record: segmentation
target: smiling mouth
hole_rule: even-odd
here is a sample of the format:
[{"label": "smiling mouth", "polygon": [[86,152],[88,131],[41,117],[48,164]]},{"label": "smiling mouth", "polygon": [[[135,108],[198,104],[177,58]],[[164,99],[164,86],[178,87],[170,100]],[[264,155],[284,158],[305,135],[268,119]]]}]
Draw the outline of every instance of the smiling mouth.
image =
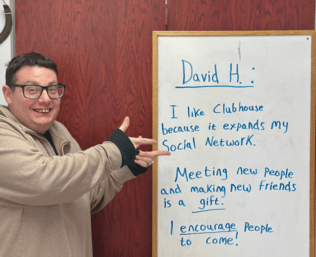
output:
[{"label": "smiling mouth", "polygon": [[34,109],[35,112],[42,113],[47,113],[52,109]]}]

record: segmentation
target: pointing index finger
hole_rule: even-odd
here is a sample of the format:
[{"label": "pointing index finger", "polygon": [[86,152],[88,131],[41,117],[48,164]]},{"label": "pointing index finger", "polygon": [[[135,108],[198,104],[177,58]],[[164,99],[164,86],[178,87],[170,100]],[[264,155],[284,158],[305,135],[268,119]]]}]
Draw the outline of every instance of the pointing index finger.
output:
[{"label": "pointing index finger", "polygon": [[130,138],[130,139],[136,148],[137,148],[141,145],[151,145],[156,144],[156,141],[152,139],[149,139],[140,137],[138,138]]}]

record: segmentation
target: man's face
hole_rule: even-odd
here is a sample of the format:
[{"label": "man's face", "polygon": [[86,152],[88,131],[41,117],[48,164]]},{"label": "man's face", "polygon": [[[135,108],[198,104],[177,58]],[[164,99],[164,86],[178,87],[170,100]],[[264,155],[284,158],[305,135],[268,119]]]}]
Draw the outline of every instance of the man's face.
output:
[{"label": "man's face", "polygon": [[[55,119],[59,111],[60,105],[60,99],[50,99],[46,91],[44,89],[39,99],[27,99],[23,96],[23,92],[22,88],[16,87],[14,92],[10,91],[4,94],[10,110],[13,115],[25,126],[41,134],[45,133],[49,128]],[[57,75],[53,70],[46,68],[36,66],[32,67],[28,66],[24,66],[15,73],[16,79],[15,84],[20,85],[34,85],[45,86],[56,85],[58,84]]]}]

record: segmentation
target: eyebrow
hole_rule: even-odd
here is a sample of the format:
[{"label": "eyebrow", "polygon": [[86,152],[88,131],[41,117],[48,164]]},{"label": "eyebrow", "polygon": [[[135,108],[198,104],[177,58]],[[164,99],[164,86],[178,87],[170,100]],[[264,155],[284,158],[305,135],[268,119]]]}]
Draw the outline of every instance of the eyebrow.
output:
[{"label": "eyebrow", "polygon": [[[34,85],[38,85],[40,84],[34,81],[27,81],[23,84],[26,85],[30,84]],[[53,85],[55,85],[59,83],[55,81],[52,82],[51,81],[48,85],[48,86]]]}]

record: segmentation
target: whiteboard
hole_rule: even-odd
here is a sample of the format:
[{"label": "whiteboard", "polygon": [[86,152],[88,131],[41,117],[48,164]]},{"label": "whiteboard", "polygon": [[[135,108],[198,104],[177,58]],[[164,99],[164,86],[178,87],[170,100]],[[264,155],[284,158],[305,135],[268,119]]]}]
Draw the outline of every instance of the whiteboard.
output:
[{"label": "whiteboard", "polygon": [[[7,105],[4,98],[2,91],[2,86],[5,85],[5,77],[6,65],[14,56],[15,47],[14,46],[14,30],[15,32],[14,25],[14,17],[13,19],[13,27],[11,33],[7,39],[1,44],[0,45],[0,97],[0,105]],[[3,8],[1,4],[0,11],[0,33],[4,27],[5,23],[5,16]],[[12,13],[14,13],[14,0],[9,1],[7,0],[6,2],[9,6],[11,10]]]},{"label": "whiteboard", "polygon": [[153,133],[157,140],[157,149],[171,151],[171,157],[158,159],[154,168],[153,191],[153,256],[163,257],[168,256],[263,257],[296,256],[305,257],[314,256],[314,160],[315,104],[313,91],[312,64],[314,32],[281,32],[153,32]]}]

